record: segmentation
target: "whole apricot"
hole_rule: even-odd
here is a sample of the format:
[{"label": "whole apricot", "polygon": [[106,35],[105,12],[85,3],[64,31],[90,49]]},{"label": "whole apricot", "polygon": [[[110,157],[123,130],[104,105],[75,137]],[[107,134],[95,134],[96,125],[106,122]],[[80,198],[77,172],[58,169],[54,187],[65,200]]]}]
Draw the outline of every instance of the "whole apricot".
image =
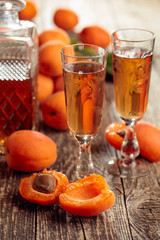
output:
[{"label": "whole apricot", "polygon": [[61,54],[60,53],[62,48],[66,46],[66,44],[62,41],[58,41],[54,40],[45,43],[40,46],[39,51],[39,69],[40,73],[41,73],[48,76],[55,77],[61,75],[62,75],[63,70],[62,72]]},{"label": "whole apricot", "polygon": [[94,44],[100,46],[104,48],[108,47],[111,41],[111,38],[109,33],[108,32],[108,31],[97,25],[94,25],[83,28],[82,30],[79,34],[79,38],[81,42],[89,44]]},{"label": "whole apricot", "polygon": [[43,118],[43,121],[49,126],[55,129],[60,130],[67,130],[68,128],[66,111],[65,98],[65,96],[64,91],[59,91],[55,93],[54,93],[47,98],[41,105],[41,109]]},{"label": "whole apricot", "polygon": [[64,82],[63,75],[61,75],[59,76],[54,78],[54,92],[60,91],[64,90]]},{"label": "whole apricot", "polygon": [[39,36],[39,45],[41,45],[46,42],[54,40],[60,40],[64,42],[68,45],[70,44],[70,38],[68,34],[65,30],[58,28],[54,28],[56,29],[45,30],[42,32],[41,33]]},{"label": "whole apricot", "polygon": [[68,30],[72,30],[78,23],[79,19],[78,20],[78,16],[73,10],[64,8],[60,8],[56,10],[54,14],[53,19],[54,22],[58,27],[68,31]]},{"label": "whole apricot", "polygon": [[5,148],[6,160],[9,167],[15,170],[19,171],[28,172],[32,172],[41,170],[50,166],[56,161],[57,155],[57,148],[56,144],[52,139],[40,132],[31,130],[20,130],[11,134],[8,138],[5,143]]},{"label": "whole apricot", "polygon": [[39,73],[38,76],[38,91],[39,103],[41,104],[47,97],[53,93],[54,89],[54,82],[52,78],[45,75]]},{"label": "whole apricot", "polygon": [[38,11],[38,9],[35,1],[33,0],[25,0],[26,4],[25,8],[20,11],[19,14],[19,19],[22,20],[31,20],[37,15]]}]

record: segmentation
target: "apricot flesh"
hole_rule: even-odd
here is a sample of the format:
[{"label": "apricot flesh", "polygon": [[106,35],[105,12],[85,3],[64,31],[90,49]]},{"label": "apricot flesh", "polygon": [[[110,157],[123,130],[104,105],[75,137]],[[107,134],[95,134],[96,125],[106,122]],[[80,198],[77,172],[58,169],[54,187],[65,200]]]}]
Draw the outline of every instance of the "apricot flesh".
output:
[{"label": "apricot flesh", "polygon": [[56,161],[57,155],[57,147],[55,142],[50,138],[42,133],[37,131],[27,130],[19,130],[19,131],[12,133],[8,138],[5,143],[5,148],[6,160],[9,167],[15,170],[25,172],[32,172],[41,170],[50,166]]},{"label": "apricot flesh", "polygon": [[111,190],[103,177],[99,175],[94,174],[89,176],[72,183],[67,185],[62,192],[59,197],[59,202],[62,208],[66,211],[74,215],[87,217],[94,216],[98,215],[105,211],[114,205],[115,200],[115,196],[113,192]]}]

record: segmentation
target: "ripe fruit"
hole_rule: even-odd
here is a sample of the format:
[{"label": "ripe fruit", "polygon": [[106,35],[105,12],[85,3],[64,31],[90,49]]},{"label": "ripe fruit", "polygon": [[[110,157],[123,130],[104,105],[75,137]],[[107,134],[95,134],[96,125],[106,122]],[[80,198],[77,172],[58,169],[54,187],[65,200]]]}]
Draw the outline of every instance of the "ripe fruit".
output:
[{"label": "ripe fruit", "polygon": [[56,186],[51,193],[46,193],[39,191],[36,190],[33,185],[35,180],[38,175],[38,173],[35,173],[29,177],[25,178],[22,179],[19,186],[19,191],[22,197],[26,200],[30,202],[39,204],[40,205],[50,205],[54,204],[58,202],[59,196],[63,189],[66,184],[68,184],[68,180],[66,176],[63,173],[59,172],[54,171],[56,170],[48,171],[45,169],[44,169],[41,174],[50,175],[56,180]]},{"label": "ripe fruit", "polygon": [[38,95],[40,104],[50,95],[53,93],[54,89],[54,82],[52,78],[39,73],[38,76]]},{"label": "ripe fruit", "polygon": [[64,91],[59,91],[55,93],[54,93],[50,96],[42,103],[41,108],[43,119],[44,122],[49,126],[55,129],[60,130],[67,130],[68,128],[66,112],[65,97]]},{"label": "ripe fruit", "polygon": [[122,143],[123,141],[123,137],[118,134],[117,132],[120,131],[125,130],[125,123],[117,122],[113,123],[112,123],[106,128],[105,132],[107,141],[115,148],[118,150],[122,149],[121,148]]},{"label": "ripe fruit", "polygon": [[59,76],[54,78],[54,92],[60,91],[64,90],[64,84],[63,75],[61,75]]},{"label": "ripe fruit", "polygon": [[[143,121],[139,121],[136,125],[136,131],[137,139],[139,144],[140,150],[141,155],[145,158],[152,162],[156,162],[160,161],[160,129],[153,125],[147,122]],[[125,132],[124,131],[125,127],[125,123],[111,123],[106,129],[106,138],[111,145],[120,151],[123,140]]]},{"label": "ripe fruit", "polygon": [[109,33],[104,29],[99,26],[95,25],[94,25],[83,28],[83,29],[79,34],[79,38],[81,42],[89,44],[93,44],[98,45],[104,48],[108,47],[111,41],[111,38]]},{"label": "ripe fruit", "polygon": [[55,143],[52,139],[40,132],[29,130],[20,130],[11,134],[6,141],[5,146],[6,160],[9,167],[14,169],[14,170],[26,172],[31,172],[38,171],[50,166],[56,161],[57,155],[57,148]]},{"label": "ripe fruit", "polygon": [[66,45],[69,45],[70,43],[70,38],[67,32],[62,29],[58,28],[54,28],[56,29],[48,30],[44,30],[39,36],[39,45],[41,45],[46,42],[54,40],[58,40],[62,41],[66,43]]},{"label": "ripe fruit", "polygon": [[61,49],[67,45],[63,42],[58,40],[59,41],[54,40],[56,41],[50,41],[45,43],[40,46],[39,51],[39,72],[43,74],[52,77],[56,77],[60,75],[62,75],[62,71],[61,54]]},{"label": "ripe fruit", "polygon": [[157,162],[160,161],[160,129],[153,125],[149,123],[142,121],[140,122],[138,122],[136,126],[136,131],[138,142],[139,142],[140,152],[143,157],[153,162]]},{"label": "ripe fruit", "polygon": [[78,23],[79,19],[78,20],[78,15],[72,10],[70,9],[60,8],[56,10],[54,14],[53,19],[54,22],[58,27],[68,31],[68,30],[72,30]]},{"label": "ripe fruit", "polygon": [[59,202],[62,208],[66,211],[72,214],[80,216],[95,216],[105,211],[111,207],[112,207],[115,201],[115,197],[113,192],[110,189],[104,178],[102,176],[93,174],[89,176],[72,183],[67,185],[62,192],[59,197]]},{"label": "ripe fruit", "polygon": [[37,15],[38,11],[38,9],[35,1],[33,0],[24,0],[26,1],[26,5],[24,9],[22,9],[19,13],[19,19],[22,20],[31,20]]}]

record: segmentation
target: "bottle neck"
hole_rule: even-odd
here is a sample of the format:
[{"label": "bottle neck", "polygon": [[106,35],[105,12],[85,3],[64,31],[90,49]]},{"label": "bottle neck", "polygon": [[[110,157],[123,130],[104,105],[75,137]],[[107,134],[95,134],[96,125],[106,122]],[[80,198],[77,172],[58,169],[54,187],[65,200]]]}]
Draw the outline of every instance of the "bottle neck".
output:
[{"label": "bottle neck", "polygon": [[19,23],[19,19],[18,12],[9,11],[7,12],[0,13],[0,26],[2,26],[2,27],[7,25],[8,26],[13,24],[17,24]]}]

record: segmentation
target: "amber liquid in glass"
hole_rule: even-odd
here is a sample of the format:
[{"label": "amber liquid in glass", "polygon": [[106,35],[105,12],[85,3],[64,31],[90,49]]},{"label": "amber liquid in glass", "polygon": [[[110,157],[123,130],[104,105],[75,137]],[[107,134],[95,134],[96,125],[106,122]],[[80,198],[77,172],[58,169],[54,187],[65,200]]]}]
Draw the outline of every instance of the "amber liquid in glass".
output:
[{"label": "amber liquid in glass", "polygon": [[67,115],[67,119],[70,130],[79,140],[85,136],[92,136],[96,135],[99,131],[101,127],[103,106],[104,91],[105,81],[105,70],[102,64],[91,62],[77,62],[75,63],[71,63],[65,66],[64,71],[64,76],[66,97]]},{"label": "amber liquid in glass", "polygon": [[[36,123],[37,106],[36,99],[36,93],[34,92],[34,88],[31,84],[31,80],[26,78],[25,71],[27,68],[25,62],[13,61],[8,60],[4,62],[0,62],[1,71],[0,74],[0,87],[1,91],[0,96],[0,144],[2,145],[10,134],[17,130],[26,129],[32,129]],[[4,72],[3,69],[3,64],[5,64]],[[8,72],[6,67],[8,63]]]},{"label": "amber liquid in glass", "polygon": [[128,48],[119,48],[113,55],[113,72],[114,88],[115,102],[117,110],[121,117],[125,119],[139,119],[142,117],[146,110],[148,100],[148,96],[150,80],[151,69],[152,59],[152,53],[144,49]]}]

